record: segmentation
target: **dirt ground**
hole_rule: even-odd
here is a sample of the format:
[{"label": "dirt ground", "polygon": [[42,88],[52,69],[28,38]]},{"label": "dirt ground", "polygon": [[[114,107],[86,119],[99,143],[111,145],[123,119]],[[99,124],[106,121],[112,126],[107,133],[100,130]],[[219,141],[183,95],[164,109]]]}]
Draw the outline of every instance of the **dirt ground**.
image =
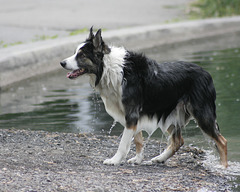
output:
[{"label": "dirt ground", "polygon": [[[146,165],[130,165],[125,162],[118,166],[111,166],[103,165],[103,160],[110,157],[116,152],[119,141],[119,137],[87,134],[54,133],[17,130],[0,130],[0,191],[7,192],[23,191],[28,192],[58,191],[62,192],[87,191],[160,191],[197,191],[201,192],[210,191],[231,191],[231,187],[226,177],[211,173],[202,166],[202,161],[204,158],[204,152],[195,148],[185,146],[180,149],[178,153],[164,164]],[[145,149],[145,160],[148,160],[158,154],[160,149],[160,143],[158,140],[150,139]],[[129,158],[134,155],[134,145],[128,157]],[[161,144],[163,147],[167,144]]]}]

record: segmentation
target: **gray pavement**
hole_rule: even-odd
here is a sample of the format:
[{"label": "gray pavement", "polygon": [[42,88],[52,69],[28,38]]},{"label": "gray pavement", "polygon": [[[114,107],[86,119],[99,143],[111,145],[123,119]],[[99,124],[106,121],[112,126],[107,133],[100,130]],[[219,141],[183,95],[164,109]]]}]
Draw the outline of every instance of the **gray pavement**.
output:
[{"label": "gray pavement", "polygon": [[[59,61],[73,53],[73,51],[78,44],[86,39],[87,33],[72,36],[68,35],[71,31],[91,27],[108,29],[104,31],[103,37],[106,42],[115,45],[120,45],[130,49],[137,50],[161,45],[163,46],[180,42],[201,39],[213,38],[218,37],[217,41],[222,38],[221,35],[226,34],[232,35],[232,34],[240,31],[240,17],[225,18],[180,22],[171,22],[177,20],[182,21],[187,18],[185,15],[185,9],[192,0],[173,0],[169,1],[161,0],[89,0],[20,0],[0,0],[0,72],[0,91],[6,88],[12,84],[32,77],[60,69]],[[22,45],[14,45],[21,41]],[[165,24],[168,20],[172,24]],[[44,41],[39,39],[48,39]],[[10,46],[11,42],[14,46]],[[6,49],[3,45],[7,45]],[[57,37],[53,39],[50,37]]]},{"label": "gray pavement", "polygon": [[69,32],[84,28],[89,28],[93,25],[97,28],[112,29],[116,29],[128,27],[132,27],[142,25],[159,24],[167,22],[167,21],[182,20],[186,19],[185,10],[188,4],[194,0],[173,0],[169,1],[161,0],[70,0],[7,0],[0,0],[0,48],[21,42],[23,43],[30,42],[42,39],[58,37],[57,38],[69,36]]}]

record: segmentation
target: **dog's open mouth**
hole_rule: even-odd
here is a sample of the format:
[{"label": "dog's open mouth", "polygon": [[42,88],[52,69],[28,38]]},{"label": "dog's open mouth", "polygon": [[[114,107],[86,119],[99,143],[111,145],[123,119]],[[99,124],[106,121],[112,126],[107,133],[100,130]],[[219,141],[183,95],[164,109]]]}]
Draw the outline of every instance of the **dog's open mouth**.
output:
[{"label": "dog's open mouth", "polygon": [[85,73],[85,69],[83,68],[79,68],[81,69],[78,69],[68,73],[67,76],[67,78],[72,79],[74,79],[81,75],[83,75]]}]

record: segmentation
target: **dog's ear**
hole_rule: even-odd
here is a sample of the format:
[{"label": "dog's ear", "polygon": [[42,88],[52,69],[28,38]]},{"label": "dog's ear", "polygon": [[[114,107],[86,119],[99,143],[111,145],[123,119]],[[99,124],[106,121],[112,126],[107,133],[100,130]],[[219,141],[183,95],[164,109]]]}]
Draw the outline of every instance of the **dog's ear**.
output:
[{"label": "dog's ear", "polygon": [[92,40],[94,38],[93,29],[93,25],[90,29],[90,31],[89,35],[88,40]]},{"label": "dog's ear", "polygon": [[101,29],[99,29],[96,34],[94,38],[93,39],[93,43],[94,47],[97,52],[101,52],[102,50],[102,42],[103,42],[101,34]]},{"label": "dog's ear", "polygon": [[99,29],[96,34],[94,38],[93,39],[93,43],[94,47],[97,52],[103,52],[104,54],[108,54],[110,53],[110,49],[104,42],[101,35],[101,29]]}]

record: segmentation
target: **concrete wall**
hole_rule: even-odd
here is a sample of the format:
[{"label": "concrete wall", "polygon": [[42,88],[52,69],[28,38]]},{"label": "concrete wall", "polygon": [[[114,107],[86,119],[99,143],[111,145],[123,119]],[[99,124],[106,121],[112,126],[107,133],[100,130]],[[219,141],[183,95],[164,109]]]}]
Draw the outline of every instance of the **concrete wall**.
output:
[{"label": "concrete wall", "polygon": [[[230,17],[232,18],[211,19],[195,21],[191,21],[171,24],[142,26],[124,29],[105,31],[102,34],[104,40],[110,44],[123,46],[129,49],[134,50],[143,49],[166,44],[172,44],[197,39],[201,39],[219,36],[223,34],[240,31],[240,17]],[[88,34],[79,35],[70,37],[27,44],[15,46],[3,49],[0,50],[0,88],[7,87],[13,83],[45,73],[60,69],[59,61],[73,54],[76,47],[79,43],[85,40]]]}]

